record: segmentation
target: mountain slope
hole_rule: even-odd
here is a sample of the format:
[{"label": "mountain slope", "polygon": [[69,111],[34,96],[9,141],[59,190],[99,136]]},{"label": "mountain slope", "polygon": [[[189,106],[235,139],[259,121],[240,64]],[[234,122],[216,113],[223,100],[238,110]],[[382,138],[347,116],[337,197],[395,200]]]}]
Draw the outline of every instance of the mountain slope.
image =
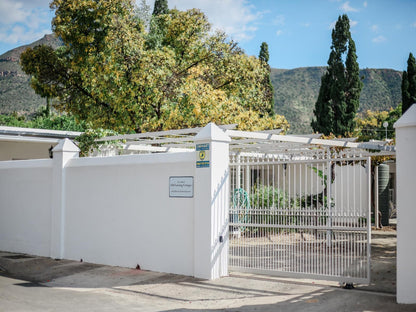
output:
[{"label": "mountain slope", "polygon": [[52,46],[54,48],[62,45],[61,41],[53,35],[45,35],[43,38],[28,45],[22,46],[9,51],[0,56],[0,113],[10,113],[15,112],[23,114],[29,114],[35,112],[40,105],[46,105],[45,99],[43,99],[34,92],[30,85],[30,77],[25,74],[21,69],[19,62],[21,53],[25,51],[28,47],[32,47],[43,44]]},{"label": "mountain slope", "polygon": [[[290,133],[299,134],[311,133],[312,129],[310,123],[313,116],[313,110],[318,96],[322,75],[325,73],[326,67],[308,67],[289,70],[280,70],[272,69],[271,77],[274,88],[275,106],[276,112],[285,116],[291,125]],[[359,111],[372,110],[387,110],[392,107],[395,108],[401,101],[401,82],[402,72],[390,69],[364,69],[359,71],[363,82],[363,87],[360,98],[360,106]]]}]

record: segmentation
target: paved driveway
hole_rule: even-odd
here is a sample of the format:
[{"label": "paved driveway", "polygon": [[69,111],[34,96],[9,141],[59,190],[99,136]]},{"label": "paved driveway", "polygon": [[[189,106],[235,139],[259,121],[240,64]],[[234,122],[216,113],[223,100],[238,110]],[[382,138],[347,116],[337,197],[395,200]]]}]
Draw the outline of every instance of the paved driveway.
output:
[{"label": "paved driveway", "polygon": [[0,252],[0,311],[180,311],[347,311],[416,311],[416,305],[397,305],[395,295],[395,262],[394,233],[377,233],[373,238],[375,255],[379,254],[379,260],[373,261],[373,280],[371,285],[359,286],[352,290],[342,289],[337,283],[308,280],[295,280],[233,272],[230,276],[213,281],[206,281],[184,276],[93,264],[64,260],[58,261],[48,258],[21,255],[13,253]]}]

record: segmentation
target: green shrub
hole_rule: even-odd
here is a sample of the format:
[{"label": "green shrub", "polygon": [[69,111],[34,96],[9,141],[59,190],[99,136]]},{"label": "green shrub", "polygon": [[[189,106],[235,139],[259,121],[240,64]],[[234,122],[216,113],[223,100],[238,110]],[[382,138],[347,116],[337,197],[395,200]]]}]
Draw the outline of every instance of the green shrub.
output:
[{"label": "green shrub", "polygon": [[259,185],[258,187],[257,185],[253,187],[252,194],[250,199],[251,207],[258,209],[277,209],[288,208],[290,204],[290,199],[287,193],[280,189],[272,186]]}]

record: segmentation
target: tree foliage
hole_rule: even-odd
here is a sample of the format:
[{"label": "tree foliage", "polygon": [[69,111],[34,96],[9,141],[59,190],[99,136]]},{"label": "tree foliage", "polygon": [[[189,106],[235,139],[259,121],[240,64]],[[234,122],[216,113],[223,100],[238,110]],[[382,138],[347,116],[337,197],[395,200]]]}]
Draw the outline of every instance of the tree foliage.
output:
[{"label": "tree foliage", "polygon": [[346,62],[346,117],[345,121],[346,127],[347,132],[352,132],[355,128],[355,117],[360,105],[360,94],[363,87],[363,84],[360,78],[360,74],[359,67],[357,60],[355,43],[350,37],[348,52]]},{"label": "tree foliage", "polygon": [[168,6],[168,1],[166,0],[156,0],[154,4],[154,9],[152,15],[155,16],[162,14],[168,14],[169,11]]},{"label": "tree foliage", "polygon": [[355,43],[352,38],[349,29],[349,20],[346,14],[340,16],[332,32],[332,42],[327,71],[321,79],[321,85],[317,101],[315,105],[314,114],[316,119],[313,119],[311,125],[314,131],[328,135],[332,133],[336,135],[343,135],[353,132],[355,125],[354,118],[358,109],[360,93],[363,85],[359,76],[359,67],[357,60]]},{"label": "tree foliage", "polygon": [[263,86],[265,94],[264,95],[267,100],[268,98],[269,104],[269,108],[268,113],[271,115],[275,114],[274,113],[274,89],[271,80],[271,69],[268,63],[269,59],[269,54],[268,45],[266,42],[262,42],[260,49],[259,55],[259,59],[263,67],[265,67],[268,73],[264,76],[263,81]]},{"label": "tree foliage", "polygon": [[386,128],[383,127],[384,122],[388,122],[387,133],[387,139],[395,139],[395,133],[393,125],[400,117],[402,113],[402,107],[400,104],[397,108],[386,111],[374,111],[368,110],[362,114],[358,114],[356,118],[357,130],[355,134],[360,141],[379,140],[384,140],[386,135]]},{"label": "tree foliage", "polygon": [[65,114],[58,114],[54,112],[51,113],[46,107],[40,107],[39,109],[33,117],[29,119],[16,113],[8,114],[0,114],[0,125],[5,126],[45,129],[56,130],[75,131],[82,132],[89,127],[85,122],[79,122],[72,116]]},{"label": "tree foliage", "polygon": [[268,44],[266,42],[262,42],[260,49],[259,56],[259,60],[265,63],[268,63],[269,59],[269,57]]},{"label": "tree foliage", "polygon": [[97,129],[88,129],[81,134],[81,135],[76,138],[77,144],[80,150],[80,157],[87,157],[91,155],[96,151],[100,151],[102,147],[106,147],[110,146],[115,147],[120,147],[121,143],[117,141],[107,141],[104,143],[96,141],[102,137],[118,135],[118,133],[112,130],[99,128]]},{"label": "tree foliage", "polygon": [[407,63],[407,71],[403,71],[401,90],[402,88],[402,106],[403,114],[412,104],[416,103],[416,62],[414,57],[412,53],[410,53]]},{"label": "tree foliage", "polygon": [[56,50],[43,46],[29,49],[22,54],[21,63],[25,72],[32,75],[32,85],[37,93],[57,97],[59,101],[55,107],[91,124],[95,128],[112,129],[120,133],[152,131],[205,125],[209,120],[219,124],[238,123],[240,129],[288,128],[287,122],[283,116],[269,116],[270,104],[263,82],[268,70],[257,58],[247,56],[233,41],[228,41],[225,34],[212,31],[205,15],[196,9],[185,11],[171,10],[166,14],[157,15],[158,32],[147,31],[135,13],[133,4],[127,0],[102,1],[86,0],[53,0],[50,7],[57,11],[52,23],[54,33],[63,40],[65,46]]}]

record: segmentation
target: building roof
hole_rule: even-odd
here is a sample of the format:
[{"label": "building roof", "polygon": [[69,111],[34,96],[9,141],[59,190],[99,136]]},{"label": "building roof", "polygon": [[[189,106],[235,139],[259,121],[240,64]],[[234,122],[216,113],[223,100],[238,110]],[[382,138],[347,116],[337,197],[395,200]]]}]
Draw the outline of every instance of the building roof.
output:
[{"label": "building roof", "polygon": [[52,143],[56,143],[60,140],[66,138],[70,139],[74,139],[78,136],[82,134],[82,132],[68,131],[54,130],[44,129],[26,128],[18,127],[0,126],[0,141],[25,142],[33,142]]}]

